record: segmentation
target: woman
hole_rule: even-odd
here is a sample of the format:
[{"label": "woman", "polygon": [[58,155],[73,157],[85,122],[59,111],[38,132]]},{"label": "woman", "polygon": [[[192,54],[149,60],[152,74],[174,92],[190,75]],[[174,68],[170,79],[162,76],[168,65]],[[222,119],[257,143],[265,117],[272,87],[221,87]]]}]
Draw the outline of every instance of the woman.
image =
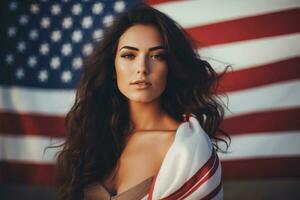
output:
[{"label": "woman", "polygon": [[67,115],[66,122],[68,134],[62,150],[59,154],[57,163],[59,188],[61,199],[85,199],[89,200],[106,199],[196,199],[222,198],[221,171],[219,160],[215,152],[217,131],[222,132],[219,127],[223,116],[223,108],[216,99],[215,90],[219,77],[207,62],[199,58],[196,49],[191,41],[178,24],[164,14],[144,4],[140,4],[120,15],[106,33],[90,57],[86,60],[83,75],[77,91],[75,103]]}]

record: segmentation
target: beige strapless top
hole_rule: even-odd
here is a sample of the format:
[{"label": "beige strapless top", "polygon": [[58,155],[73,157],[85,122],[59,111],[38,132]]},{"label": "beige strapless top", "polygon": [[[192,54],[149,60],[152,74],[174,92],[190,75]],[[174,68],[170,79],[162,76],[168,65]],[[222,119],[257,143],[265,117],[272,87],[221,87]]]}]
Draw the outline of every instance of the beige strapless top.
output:
[{"label": "beige strapless top", "polygon": [[88,186],[84,189],[84,200],[135,200],[139,200],[143,198],[143,197],[147,195],[150,189],[154,176],[153,176],[146,179],[138,184],[123,192],[119,194],[115,195],[110,194],[108,190],[100,183],[96,183]]}]

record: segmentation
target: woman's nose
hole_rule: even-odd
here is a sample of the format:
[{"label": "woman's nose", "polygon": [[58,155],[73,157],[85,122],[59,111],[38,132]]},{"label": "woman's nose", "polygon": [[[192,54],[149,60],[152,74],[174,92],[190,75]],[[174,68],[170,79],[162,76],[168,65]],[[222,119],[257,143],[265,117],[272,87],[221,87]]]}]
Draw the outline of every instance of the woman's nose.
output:
[{"label": "woman's nose", "polygon": [[141,57],[138,62],[137,65],[137,73],[140,74],[148,74],[149,72],[149,65],[147,57],[143,56],[145,57]]}]

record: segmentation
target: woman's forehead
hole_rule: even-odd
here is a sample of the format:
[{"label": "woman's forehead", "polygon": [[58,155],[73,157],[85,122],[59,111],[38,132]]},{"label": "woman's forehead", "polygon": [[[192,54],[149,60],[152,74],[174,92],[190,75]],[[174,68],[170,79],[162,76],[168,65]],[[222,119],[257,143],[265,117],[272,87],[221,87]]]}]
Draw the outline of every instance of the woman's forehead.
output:
[{"label": "woman's forehead", "polygon": [[152,47],[159,46],[163,46],[163,40],[161,34],[157,28],[155,26],[151,25],[134,25],[130,27],[121,35],[121,36],[119,40],[118,47],[118,49],[120,49],[124,46],[130,46],[135,47],[139,49],[148,49]]}]

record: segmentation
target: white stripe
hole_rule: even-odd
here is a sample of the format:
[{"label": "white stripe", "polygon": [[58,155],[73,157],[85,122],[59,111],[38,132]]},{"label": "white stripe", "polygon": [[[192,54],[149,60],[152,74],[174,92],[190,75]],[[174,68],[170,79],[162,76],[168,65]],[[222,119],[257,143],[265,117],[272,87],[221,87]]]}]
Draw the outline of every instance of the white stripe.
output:
[{"label": "white stripe", "polygon": [[44,155],[43,153],[45,148],[49,146],[50,144],[53,145],[61,144],[62,139],[50,139],[49,137],[33,136],[27,136],[5,135],[0,135],[0,161],[6,160],[9,161],[13,161],[33,163],[55,163],[55,154],[60,148],[50,148],[46,150]]},{"label": "white stripe", "polygon": [[[300,131],[288,131],[286,132],[278,132],[255,134],[247,134],[231,136],[232,142],[229,149],[229,154],[218,153],[219,158],[222,160],[245,159],[250,158],[291,156],[300,156]],[[55,163],[55,154],[59,149],[48,149],[43,156],[43,149],[51,144],[60,144],[63,140],[56,138],[52,140],[48,137],[34,136],[21,136],[9,135],[0,135],[0,160],[16,161],[34,163]],[[220,143],[222,149],[224,148],[223,143]]]},{"label": "white stripe", "polygon": [[232,64],[234,71],[257,66],[271,63],[300,56],[300,32],[295,34],[290,34],[284,35],[265,38],[255,39],[238,42],[231,43],[223,45],[218,45],[205,48],[201,49],[198,51],[201,57],[206,60],[218,71],[222,71],[225,65],[222,63],[214,61],[214,59],[228,64]]},{"label": "white stripe", "polygon": [[223,102],[228,106],[229,110],[225,109],[225,117],[230,117],[247,113],[252,113],[256,112],[267,111],[275,109],[282,109],[298,107],[300,106],[300,81],[298,78],[297,80],[282,82],[265,86],[257,87],[249,89],[232,92],[228,93],[228,99],[225,97],[222,98]]},{"label": "white stripe", "polygon": [[155,186],[153,192],[153,199],[161,199],[168,196],[180,188],[185,181],[190,178],[198,171],[200,167],[204,165],[210,157],[212,150],[212,146],[211,141],[200,125],[197,119],[191,116],[188,123],[183,123],[178,127],[176,135],[174,142],[171,146],[166,154],[156,178]]},{"label": "white stripe", "polygon": [[[187,191],[186,193],[191,192],[189,191],[196,189],[192,193],[185,198],[183,199],[186,200],[198,200],[202,198],[203,198],[210,193],[218,186],[221,181],[221,164],[218,160],[219,163],[218,164],[219,164],[214,174],[201,185],[202,186],[197,187],[196,185],[199,184],[200,181],[208,176],[210,171],[213,170],[213,166],[209,171],[209,172],[204,175],[200,180],[199,179],[197,184],[196,184]],[[217,163],[214,163],[215,166]]]},{"label": "white stripe", "polygon": [[[220,159],[223,160],[246,159],[253,158],[275,157],[294,156],[300,156],[300,132],[298,131],[292,132],[294,131],[289,131],[285,132],[278,132],[255,134],[247,134],[231,136],[232,142],[228,150],[231,152],[226,154],[222,153],[218,153]],[[224,146],[220,147],[224,149]],[[222,143],[219,144],[222,145]]]},{"label": "white stripe", "polygon": [[194,0],[192,1],[176,1],[154,5],[154,7],[170,16],[172,18],[185,28],[219,22],[222,21],[231,20],[245,17],[258,15],[296,8],[300,7],[300,0],[256,0],[246,1],[228,0],[224,1],[212,0]]},{"label": "white stripe", "polygon": [[22,113],[35,113],[51,115],[51,114],[56,115],[62,115],[66,114],[71,107],[74,101],[75,97],[74,90],[68,90],[38,89],[18,87],[5,87],[1,86],[0,89],[0,110],[8,111],[12,111]]},{"label": "white stripe", "polygon": [[[300,107],[300,80],[290,81],[282,82],[270,85],[252,88],[250,89],[233,92],[228,93],[228,102],[226,97],[221,99],[229,106],[230,111],[226,110],[225,116],[230,117],[243,114],[249,112],[254,112],[265,111],[275,109],[281,109],[295,107]],[[42,90],[19,88],[15,87],[11,89],[0,87],[0,96],[5,100],[0,102],[0,110],[18,112],[34,113],[52,115],[65,115],[74,101],[74,91],[62,91],[58,90],[49,92]]]}]

